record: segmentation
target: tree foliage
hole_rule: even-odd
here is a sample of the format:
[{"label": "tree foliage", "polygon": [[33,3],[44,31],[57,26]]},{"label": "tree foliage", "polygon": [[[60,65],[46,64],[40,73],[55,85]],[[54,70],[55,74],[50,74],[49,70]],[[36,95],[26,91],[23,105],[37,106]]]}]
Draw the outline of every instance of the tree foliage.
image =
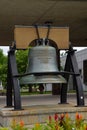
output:
[{"label": "tree foliage", "polygon": [[[16,53],[16,61],[17,65],[18,73],[21,74],[25,73],[28,61],[28,50],[17,50]],[[4,87],[7,85],[7,68],[8,70],[7,66],[8,56],[7,56],[3,54],[3,50],[1,48],[0,51],[0,82],[1,80]]]},{"label": "tree foliage", "polygon": [[17,64],[18,72],[21,74],[25,73],[28,61],[28,50],[17,50],[16,54],[16,58]]},{"label": "tree foliage", "polygon": [[6,86],[7,80],[7,55],[6,57],[3,53],[3,51],[4,50],[0,49],[0,81],[2,81],[3,86]]}]

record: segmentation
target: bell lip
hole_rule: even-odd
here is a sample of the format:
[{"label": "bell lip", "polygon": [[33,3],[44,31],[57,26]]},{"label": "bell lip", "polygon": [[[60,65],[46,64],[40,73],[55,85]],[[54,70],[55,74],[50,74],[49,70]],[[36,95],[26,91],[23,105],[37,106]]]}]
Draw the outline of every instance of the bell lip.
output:
[{"label": "bell lip", "polygon": [[30,75],[30,76],[33,75],[37,76],[40,75],[38,76],[42,75],[40,76],[45,75],[62,75],[66,74],[77,75],[78,76],[80,74],[76,74],[72,72],[64,71],[50,71],[48,72],[31,72],[33,73],[30,72],[19,75],[15,75],[14,77],[24,77]]},{"label": "bell lip", "polygon": [[[20,84],[41,84],[46,83],[47,84],[51,83],[56,84],[61,84],[59,83],[63,84],[68,82],[66,80],[64,77],[60,75],[46,75],[40,76],[32,75],[28,75],[23,77],[20,79]],[[54,77],[53,78],[53,76],[54,76]]]}]

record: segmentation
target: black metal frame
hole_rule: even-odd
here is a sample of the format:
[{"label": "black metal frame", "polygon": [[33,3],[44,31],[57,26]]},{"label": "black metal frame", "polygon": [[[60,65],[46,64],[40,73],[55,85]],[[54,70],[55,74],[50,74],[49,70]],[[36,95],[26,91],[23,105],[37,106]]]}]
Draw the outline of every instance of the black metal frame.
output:
[{"label": "black metal frame", "polygon": [[[12,107],[13,106],[12,102],[13,103],[12,99],[12,95],[14,95],[14,109],[16,110],[20,110],[21,108],[21,102],[20,91],[20,87],[19,82],[17,77],[14,76],[17,75],[18,75],[17,67],[15,53],[15,48],[13,47],[12,49],[11,47],[8,53],[8,66],[7,81],[7,96],[6,101],[7,107]],[[13,94],[12,92],[13,89]]]},{"label": "black metal frame", "polygon": [[[15,52],[16,49],[15,42],[11,48],[10,46],[10,49],[8,53],[8,65],[7,82],[7,100],[6,98],[7,107],[12,107],[13,103],[12,98],[12,89],[14,92],[14,109],[16,110],[20,110],[21,108],[21,103],[20,90],[20,86],[19,82],[18,77],[28,75],[30,74],[26,74],[20,75],[18,74],[16,61]],[[59,72],[59,74],[62,74],[65,78],[67,81],[68,82],[69,77],[71,69],[72,70],[71,74],[73,74],[75,79],[76,88],[77,98],[77,106],[84,106],[84,102],[83,87],[81,80],[81,75],[80,77],[77,61],[75,56],[75,52],[71,46],[70,45],[69,51],[68,49],[67,56],[65,66],[64,73]],[[67,84],[62,84],[61,91],[60,99],[60,103],[63,104],[67,103]],[[50,29],[50,25],[49,24],[48,29],[46,40],[48,40],[49,33]],[[36,25],[36,29],[37,35],[39,40],[41,40],[39,36],[39,34],[37,26]],[[60,55],[58,55],[59,59],[59,63],[60,62]],[[60,49],[59,51],[58,49],[57,53],[59,54]],[[61,64],[57,64],[59,65]]]},{"label": "black metal frame", "polygon": [[[73,71],[75,75],[74,76],[76,87],[77,101],[77,106],[84,106],[84,100],[83,87],[81,79],[81,76],[79,71],[77,62],[75,54],[75,50],[72,50],[74,49],[70,46],[68,53],[67,51],[67,56],[65,66],[64,71],[69,71],[70,73],[71,69]],[[61,89],[60,102],[62,104],[66,104],[67,102],[67,84],[63,84],[62,85]],[[65,73],[67,74],[64,74],[64,76],[67,81],[68,84],[69,76],[69,74]]]}]

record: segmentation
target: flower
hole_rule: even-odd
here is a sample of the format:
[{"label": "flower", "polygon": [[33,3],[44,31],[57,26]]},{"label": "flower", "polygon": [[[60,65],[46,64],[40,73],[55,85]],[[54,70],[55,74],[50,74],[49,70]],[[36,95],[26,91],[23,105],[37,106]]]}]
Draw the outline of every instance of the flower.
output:
[{"label": "flower", "polygon": [[65,115],[66,118],[69,118],[69,114],[67,112]]},{"label": "flower", "polygon": [[29,129],[24,126],[24,121],[21,120],[18,124],[16,120],[17,119],[13,119],[11,125],[11,129],[14,130],[27,130]]},{"label": "flower", "polygon": [[82,127],[84,123],[83,117],[81,113],[80,115],[77,111],[76,115],[75,124],[76,127],[80,129],[80,127]]},{"label": "flower", "polygon": [[39,128],[40,124],[38,123],[35,124],[36,128]]},{"label": "flower", "polygon": [[34,130],[87,130],[87,123],[85,122],[84,122],[82,114],[80,114],[77,112],[75,116],[75,120],[74,120],[70,117],[68,113],[63,114],[63,113],[59,115],[60,114],[55,113],[54,116],[54,117],[49,116],[49,122],[48,120],[47,124],[42,124],[42,129],[31,129]]},{"label": "flower", "polygon": [[54,120],[57,121],[58,119],[58,114],[55,114],[54,116]]},{"label": "flower", "polygon": [[20,122],[20,126],[23,127],[24,127],[24,121],[21,120]]},{"label": "flower", "polygon": [[34,128],[31,130],[43,130],[43,127],[46,127],[38,123],[36,123]]}]

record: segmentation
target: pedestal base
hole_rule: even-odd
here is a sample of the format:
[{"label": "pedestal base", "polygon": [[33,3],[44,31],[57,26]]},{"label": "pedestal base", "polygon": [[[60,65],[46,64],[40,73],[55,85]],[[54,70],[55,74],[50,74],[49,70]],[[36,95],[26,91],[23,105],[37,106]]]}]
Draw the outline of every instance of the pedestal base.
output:
[{"label": "pedestal base", "polygon": [[44,123],[48,120],[49,116],[50,115],[54,115],[56,113],[60,114],[63,113],[69,113],[69,115],[73,118],[75,118],[75,113],[77,112],[82,114],[85,120],[87,120],[87,107],[76,107],[72,104],[58,104],[54,105],[37,105],[27,106],[23,107],[23,110],[18,111],[14,111],[14,109],[12,108],[1,108],[0,111],[0,122],[1,126],[7,126],[11,125],[12,120],[15,119],[18,123],[21,120],[23,120],[26,126],[27,125],[34,125],[36,123]]}]

